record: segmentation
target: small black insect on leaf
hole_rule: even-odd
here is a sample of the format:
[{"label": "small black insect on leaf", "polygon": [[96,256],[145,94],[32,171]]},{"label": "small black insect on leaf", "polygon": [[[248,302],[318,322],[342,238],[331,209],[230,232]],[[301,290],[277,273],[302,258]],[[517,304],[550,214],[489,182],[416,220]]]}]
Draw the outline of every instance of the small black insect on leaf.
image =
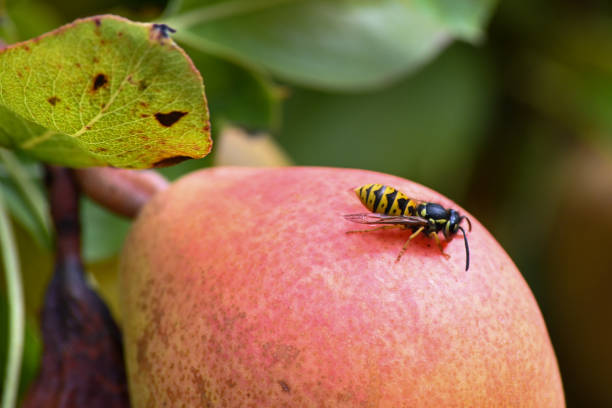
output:
[{"label": "small black insect on leaf", "polygon": [[154,30],[158,31],[161,37],[165,38],[169,38],[170,33],[174,33],[177,31],[165,24],[161,23],[162,24],[153,24],[153,30]]}]

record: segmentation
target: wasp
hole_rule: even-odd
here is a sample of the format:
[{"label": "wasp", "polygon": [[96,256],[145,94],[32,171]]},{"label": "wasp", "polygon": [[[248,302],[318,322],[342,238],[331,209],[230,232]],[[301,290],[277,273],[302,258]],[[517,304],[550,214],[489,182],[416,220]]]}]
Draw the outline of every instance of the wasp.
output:
[{"label": "wasp", "polygon": [[354,233],[369,232],[383,229],[398,228],[410,229],[413,231],[397,256],[396,263],[402,257],[412,239],[423,233],[434,240],[443,255],[448,259],[449,255],[445,253],[438,237],[438,232],[442,232],[448,242],[460,229],[464,239],[466,255],[466,272],[469,268],[469,248],[465,230],[459,225],[465,218],[471,231],[471,221],[465,216],[461,216],[455,209],[446,209],[440,204],[415,200],[410,198],[398,190],[394,188],[380,184],[367,184],[354,190],[361,202],[372,213],[347,214],[343,217],[349,221],[361,224],[380,225],[377,227],[364,230],[347,231],[347,233]]}]

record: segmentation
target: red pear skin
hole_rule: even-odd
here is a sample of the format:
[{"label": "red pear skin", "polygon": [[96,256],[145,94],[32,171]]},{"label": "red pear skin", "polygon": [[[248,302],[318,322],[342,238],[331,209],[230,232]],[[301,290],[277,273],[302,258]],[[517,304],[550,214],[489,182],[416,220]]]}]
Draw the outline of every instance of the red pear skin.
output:
[{"label": "red pear skin", "polygon": [[487,230],[469,214],[473,228],[468,234],[471,256],[470,270],[465,271],[465,247],[460,233],[444,246],[450,258],[445,258],[431,239],[422,236],[413,240],[398,264],[394,261],[411,231],[397,229],[346,235],[346,231],[368,227],[347,222],[342,214],[367,212],[352,190],[368,182],[390,185],[419,200],[436,202],[466,212],[438,193],[402,178],[363,170],[320,168],[216,168],[192,173],[154,197],[142,210],[127,240],[121,262],[123,322],[131,400],[134,407],[559,407],[565,406],[559,370],[542,315],[531,292],[514,263]]}]

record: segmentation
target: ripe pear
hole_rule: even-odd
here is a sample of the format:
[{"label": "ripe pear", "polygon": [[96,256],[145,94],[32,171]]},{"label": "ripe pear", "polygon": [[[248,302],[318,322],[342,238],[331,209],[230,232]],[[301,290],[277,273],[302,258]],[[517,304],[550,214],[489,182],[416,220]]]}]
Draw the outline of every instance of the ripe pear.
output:
[{"label": "ripe pear", "polygon": [[[542,315],[528,286],[508,255],[477,220],[442,195],[405,179],[369,171],[325,168],[215,168],[189,174],[152,199],[139,215],[130,232],[121,259],[121,301],[130,392],[133,407],[460,407],[477,406],[564,407],[564,397],[557,363]],[[446,258],[430,237],[415,237],[398,263],[395,259],[411,232],[403,229],[348,235],[346,231],[364,228],[345,220],[342,214],[367,212],[352,190],[369,182],[391,185],[414,199],[440,203],[470,217],[473,229],[467,233],[471,258],[470,270],[465,270],[465,249],[461,234],[443,242]]]}]

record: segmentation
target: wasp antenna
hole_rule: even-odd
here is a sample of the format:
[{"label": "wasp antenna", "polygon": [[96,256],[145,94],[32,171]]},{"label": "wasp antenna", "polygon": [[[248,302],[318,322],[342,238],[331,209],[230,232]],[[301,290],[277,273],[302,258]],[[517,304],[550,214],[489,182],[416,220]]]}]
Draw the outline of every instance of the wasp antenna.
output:
[{"label": "wasp antenna", "polygon": [[469,254],[469,248],[467,239],[465,231],[462,227],[458,227],[462,232],[463,234],[466,252],[466,272],[469,268],[470,259]]},{"label": "wasp antenna", "polygon": [[469,218],[466,217],[468,216],[463,216],[462,215],[461,220],[465,219],[468,223],[469,228],[469,232],[471,232],[472,228],[472,226],[471,222]]}]

